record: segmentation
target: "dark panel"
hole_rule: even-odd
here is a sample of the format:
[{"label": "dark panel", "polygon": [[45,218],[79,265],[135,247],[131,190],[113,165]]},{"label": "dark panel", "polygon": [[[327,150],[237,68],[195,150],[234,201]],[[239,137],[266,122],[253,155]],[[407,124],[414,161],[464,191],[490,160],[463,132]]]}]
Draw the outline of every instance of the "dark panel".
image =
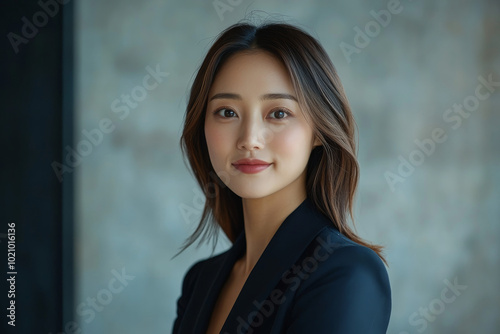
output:
[{"label": "dark panel", "polygon": [[[2,333],[59,333],[63,331],[63,325],[72,318],[73,270],[67,263],[72,263],[72,176],[66,173],[63,183],[58,179],[52,167],[54,161],[62,162],[62,147],[71,143],[72,126],[72,42],[72,2],[63,5],[54,0],[37,1],[7,1],[2,4],[2,41],[0,87],[1,96],[0,167],[0,252],[1,274],[0,293],[1,297],[0,314]],[[18,274],[8,275],[7,241],[8,223],[15,223],[15,264],[13,270]],[[15,327],[10,326],[7,307],[15,299]],[[15,297],[9,298],[8,293],[10,286],[6,280],[11,276],[15,276]],[[63,50],[63,40],[66,44],[68,48]],[[63,24],[68,31],[63,34]],[[63,301],[68,304],[63,308]]]}]

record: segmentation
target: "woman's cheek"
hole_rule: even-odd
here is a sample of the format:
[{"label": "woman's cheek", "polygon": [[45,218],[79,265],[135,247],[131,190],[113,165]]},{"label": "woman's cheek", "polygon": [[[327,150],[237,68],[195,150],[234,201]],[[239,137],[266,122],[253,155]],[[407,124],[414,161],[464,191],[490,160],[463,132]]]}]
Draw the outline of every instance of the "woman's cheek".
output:
[{"label": "woman's cheek", "polygon": [[[305,150],[307,149],[310,139],[312,135],[308,135],[306,130],[302,127],[298,126],[290,126],[277,133],[273,142],[273,148],[277,149],[283,155],[289,157],[299,157],[302,153],[306,154]],[[305,152],[301,152],[302,149]]]},{"label": "woman's cheek", "polygon": [[227,145],[227,139],[225,133],[219,128],[209,124],[205,128],[205,136],[209,153],[213,167],[216,169],[220,168],[223,163],[222,161],[224,154],[225,149],[224,145]]},{"label": "woman's cheek", "polygon": [[206,129],[205,135],[206,133],[206,138],[207,144],[209,151],[217,151],[217,149],[219,146],[221,141],[220,134],[218,134],[210,129],[207,131]]}]

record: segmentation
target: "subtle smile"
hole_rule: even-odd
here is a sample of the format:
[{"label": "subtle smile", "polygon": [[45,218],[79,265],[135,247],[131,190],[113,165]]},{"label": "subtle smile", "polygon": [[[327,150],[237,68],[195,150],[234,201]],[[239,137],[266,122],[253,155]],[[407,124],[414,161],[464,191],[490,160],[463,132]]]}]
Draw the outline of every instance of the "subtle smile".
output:
[{"label": "subtle smile", "polygon": [[258,173],[268,168],[272,163],[268,163],[268,162],[256,159],[241,159],[232,164],[235,168],[244,173],[249,174],[253,174]]}]

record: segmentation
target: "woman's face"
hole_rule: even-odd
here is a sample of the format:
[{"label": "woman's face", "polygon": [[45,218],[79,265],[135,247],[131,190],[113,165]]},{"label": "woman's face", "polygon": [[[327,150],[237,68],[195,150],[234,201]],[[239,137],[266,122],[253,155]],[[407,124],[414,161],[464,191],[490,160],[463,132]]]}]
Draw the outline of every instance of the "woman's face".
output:
[{"label": "woman's face", "polygon": [[[293,85],[285,67],[277,58],[264,51],[255,51],[250,53],[238,53],[230,57],[220,69],[209,92],[205,121],[205,135],[212,166],[219,177],[234,193],[243,198],[262,198],[280,192],[286,192],[287,198],[293,192],[302,192],[298,196],[305,194],[305,179],[306,167],[313,145],[319,145],[319,141],[314,142],[313,130],[307,122],[297,100]],[[241,159],[260,159],[264,164],[251,165]]]}]

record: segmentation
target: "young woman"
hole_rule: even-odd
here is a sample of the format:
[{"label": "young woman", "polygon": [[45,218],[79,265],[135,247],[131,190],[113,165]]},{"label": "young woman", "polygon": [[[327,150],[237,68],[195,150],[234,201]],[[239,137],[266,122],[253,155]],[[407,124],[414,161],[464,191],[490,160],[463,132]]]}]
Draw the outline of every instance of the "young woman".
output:
[{"label": "young woman", "polygon": [[206,197],[206,201],[200,224],[184,245],[183,250],[191,244],[205,231],[204,236],[217,233],[219,226],[233,243],[230,249],[218,255],[198,262],[191,266],[184,278],[181,295],[177,302],[177,317],[173,326],[173,333],[312,333],[373,334],[386,332],[391,310],[391,289],[380,247],[366,242],[356,235],[348,224],[348,214],[352,219],[352,206],[359,175],[355,144],[355,122],[338,75],[327,54],[315,39],[297,27],[275,23],[258,27],[247,24],[236,24],[223,31],[208,52],[194,80],[190,94],[181,141],[182,150],[187,156],[192,170]]}]

